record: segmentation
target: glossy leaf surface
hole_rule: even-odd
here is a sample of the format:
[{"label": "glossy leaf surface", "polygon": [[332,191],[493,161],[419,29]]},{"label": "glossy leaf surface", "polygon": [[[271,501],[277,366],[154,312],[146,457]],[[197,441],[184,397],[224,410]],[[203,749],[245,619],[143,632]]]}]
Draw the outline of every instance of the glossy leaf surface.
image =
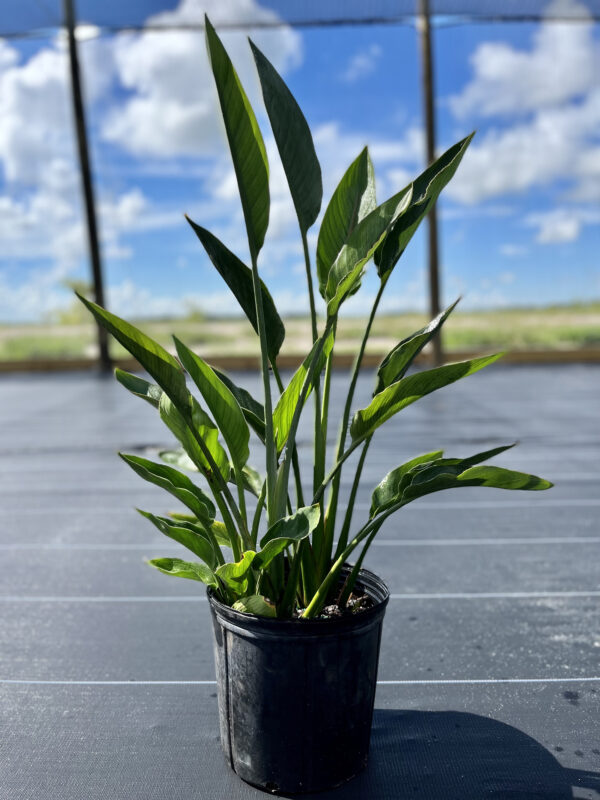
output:
[{"label": "glossy leaf surface", "polygon": [[164,535],[183,545],[206,563],[208,567],[214,570],[219,564],[217,555],[209,538],[205,531],[197,525],[181,520],[177,521],[164,517],[156,516],[149,512],[138,509],[139,513],[151,522]]},{"label": "glossy leaf surface", "polygon": [[[253,286],[252,271],[219,240],[212,234],[186,217],[190,225],[203,245],[211,261],[228,286],[246,315],[254,330],[258,333],[258,327]],[[260,282],[269,356],[272,361],[278,354],[285,337],[285,329],[268,289],[262,281]]]},{"label": "glossy leaf surface", "polygon": [[194,353],[176,337],[174,337],[177,352],[182,363],[198,388],[216,423],[228,447],[233,463],[241,470],[249,456],[249,430],[248,425],[237,401],[229,389],[206,362]]},{"label": "glossy leaf surface", "polygon": [[214,505],[208,496],[185,475],[172,467],[165,464],[159,464],[139,456],[120,453],[120,457],[139,475],[144,479],[164,489],[174,496],[190,509],[197,518],[209,522],[214,520],[216,511]]},{"label": "glossy leaf surface", "polygon": [[408,187],[373,210],[357,224],[329,271],[325,293],[325,297],[328,302],[327,311],[329,316],[335,315],[343,301],[358,288],[365,266],[383,240],[395,220],[402,216],[410,204],[412,193],[412,187]]},{"label": "glossy leaf surface", "polygon": [[249,595],[238,600],[231,606],[235,610],[243,613],[252,614],[257,616],[275,618],[276,616],[276,607],[261,595]]},{"label": "glossy leaf surface", "polygon": [[200,471],[211,481],[212,471],[212,466],[207,460],[190,427],[192,425],[202,439],[217,466],[220,473],[225,480],[229,478],[230,470],[229,459],[218,439],[218,430],[210,418],[201,408],[196,401],[192,401],[191,422],[187,422],[167,396],[163,395],[160,402],[159,411],[161,418],[179,441],[190,458]]},{"label": "glossy leaf surface", "polygon": [[168,575],[199,581],[213,587],[218,588],[218,583],[214,573],[209,567],[202,563],[196,562],[187,562],[177,558],[155,558],[147,562],[152,566]]},{"label": "glossy leaf surface", "polygon": [[213,367],[214,371],[221,380],[230,390],[236,399],[248,423],[263,442],[265,435],[265,419],[264,406],[252,397],[249,392],[235,384],[227,374]]},{"label": "glossy leaf surface", "polygon": [[490,356],[449,364],[405,377],[389,386],[375,396],[367,408],[357,411],[353,418],[350,429],[352,440],[355,442],[371,434],[388,419],[407,406],[417,401],[428,394],[476,372],[500,358],[502,354],[495,354]]},{"label": "glossy leaf surface", "polygon": [[223,119],[236,175],[247,231],[251,256],[256,259],[264,241],[269,219],[269,172],[265,146],[253,111],[237,74],[223,45],[210,21],[205,16],[205,29],[208,55],[215,80]]},{"label": "glossy leaf surface", "polygon": [[146,370],[158,384],[180,408],[187,408],[189,396],[186,386],[184,373],[178,361],[160,345],[134,326],[78,294],[79,298],[93,314],[96,319]]},{"label": "glossy leaf surface", "polygon": [[120,383],[133,394],[144,399],[157,409],[163,392],[158,386],[157,386],[138,376],[116,367],[115,372],[115,376],[119,383]]},{"label": "glossy leaf surface", "polygon": [[[273,419],[277,450],[279,454],[285,445],[289,434],[294,414],[302,393],[302,389],[319,346],[321,342],[317,341],[313,346],[309,354],[294,374],[287,387],[281,395],[273,412]],[[328,335],[320,354],[317,358],[317,363],[315,377],[315,383],[318,379],[325,365],[326,360],[334,344],[334,335],[332,330]],[[305,403],[313,387],[312,384],[304,399]]]},{"label": "glossy leaf surface", "polygon": [[320,292],[324,298],[330,269],[359,221],[369,214],[376,206],[374,170],[366,147],[347,170],[334,192],[325,212],[319,233],[317,247],[317,273]]},{"label": "glossy leaf surface", "polygon": [[458,300],[440,314],[426,326],[403,340],[384,358],[377,371],[377,382],[374,394],[377,394],[388,386],[402,378],[417,356],[441,327],[458,302]]},{"label": "glossy leaf surface", "polygon": [[250,43],[260,79],[263,97],[281,160],[286,176],[301,230],[305,234],[315,221],[319,213],[322,199],[322,186],[321,169],[317,158],[311,133],[305,118],[295,99],[281,77],[266,57],[251,41]]},{"label": "glossy leaf surface", "polygon": [[450,148],[421,174],[413,183],[412,203],[404,216],[395,223],[381,246],[375,254],[374,259],[380,279],[387,279],[421,222],[429,212],[442,190],[454,175],[474,134],[472,134]]}]

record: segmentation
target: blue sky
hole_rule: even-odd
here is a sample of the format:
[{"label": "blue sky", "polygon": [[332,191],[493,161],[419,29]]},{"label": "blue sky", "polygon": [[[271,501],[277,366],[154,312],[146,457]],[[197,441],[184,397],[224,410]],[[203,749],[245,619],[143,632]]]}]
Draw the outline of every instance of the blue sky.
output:
[{"label": "blue sky", "polygon": [[[440,207],[443,300],[463,294],[466,309],[590,300],[600,297],[600,26],[585,22],[439,26],[435,32],[438,132],[440,150],[476,128],[477,135]],[[145,32],[98,36],[94,28],[83,26],[79,30],[109,306],[125,316],[178,314],[195,307],[223,315],[237,310],[183,218],[184,211],[217,235],[244,260],[248,257],[243,222],[223,133],[216,112],[216,98],[200,32]],[[42,320],[71,302],[63,280],[87,277],[86,246],[71,121],[64,42],[58,34],[50,39],[0,41],[0,242],[0,321]],[[409,25],[259,30],[251,36],[286,77],[312,128],[323,171],[326,202],[347,166],[367,143],[375,165],[380,201],[401,188],[424,167],[418,47],[415,29]],[[223,37],[258,114],[271,161],[271,224],[259,268],[284,313],[306,309],[301,247],[294,215],[261,102],[257,81],[244,35],[230,32]],[[395,271],[384,305],[389,311],[427,307],[424,238],[417,235]],[[242,11],[255,19],[270,21],[275,13],[254,0],[146,2],[148,20],[179,24],[198,17],[200,8],[234,19]],[[363,292],[347,303],[349,313],[360,313],[377,287],[367,276]],[[319,220],[310,236],[314,252]]]}]

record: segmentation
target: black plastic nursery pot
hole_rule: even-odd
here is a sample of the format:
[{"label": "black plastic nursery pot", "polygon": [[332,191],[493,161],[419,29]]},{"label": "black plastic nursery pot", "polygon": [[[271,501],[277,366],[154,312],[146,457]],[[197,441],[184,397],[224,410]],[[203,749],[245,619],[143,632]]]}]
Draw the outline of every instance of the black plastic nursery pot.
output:
[{"label": "black plastic nursery pot", "polygon": [[387,587],[374,573],[362,569],[356,586],[371,597],[373,605],[366,610],[336,618],[308,620],[279,620],[240,613],[218,601],[208,592],[215,633],[215,653],[222,748],[232,769],[245,781],[266,791],[294,794],[320,791],[338,786],[358,774],[367,764],[383,618],[390,595]]}]

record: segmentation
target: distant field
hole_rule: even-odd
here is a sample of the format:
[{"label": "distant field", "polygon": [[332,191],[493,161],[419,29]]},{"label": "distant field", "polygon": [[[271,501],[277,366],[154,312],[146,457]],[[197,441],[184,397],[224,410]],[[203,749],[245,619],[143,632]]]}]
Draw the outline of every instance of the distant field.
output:
[{"label": "distant field", "polygon": [[[600,302],[538,309],[513,309],[479,312],[456,312],[447,323],[444,332],[444,346],[449,351],[476,351],[493,349],[514,350],[557,350],[600,347]],[[78,324],[0,325],[0,361],[64,359],[92,357],[96,354],[95,331],[92,323]],[[244,319],[173,319],[157,321],[137,321],[138,325],[154,338],[170,348],[172,332],[203,355],[253,355],[257,353],[257,340],[249,324]],[[428,320],[425,314],[406,313],[379,317],[374,325],[368,347],[370,352],[384,354],[405,336],[423,326]],[[310,332],[308,320],[295,318],[286,321],[286,339],[282,352],[292,355],[306,353],[310,346]],[[364,325],[364,320],[354,317],[340,320],[336,348],[338,353],[351,353],[356,350]],[[126,354],[119,345],[113,343],[111,352],[115,358]]]}]

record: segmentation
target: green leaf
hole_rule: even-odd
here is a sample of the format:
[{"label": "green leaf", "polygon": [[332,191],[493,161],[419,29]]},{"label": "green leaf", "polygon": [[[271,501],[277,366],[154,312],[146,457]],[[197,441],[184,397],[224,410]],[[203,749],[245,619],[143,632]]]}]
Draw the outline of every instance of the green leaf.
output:
[{"label": "green leaf", "polygon": [[443,451],[439,450],[421,455],[405,463],[389,472],[375,489],[372,494],[370,513],[371,518],[382,512],[399,501],[406,484],[411,480],[409,474],[417,465],[424,464],[428,464],[442,457]]},{"label": "green leaf", "polygon": [[158,530],[166,536],[178,542],[188,549],[201,559],[213,570],[218,567],[219,561],[209,537],[202,528],[191,523],[181,520],[177,521],[164,517],[156,516],[149,512],[137,509],[140,514],[153,523]]},{"label": "green leaf", "polygon": [[215,572],[216,576],[232,591],[238,596],[244,596],[248,590],[248,572],[252,565],[256,555],[255,551],[249,550],[244,552],[241,560],[237,562],[229,562],[219,567]]},{"label": "green leaf", "polygon": [[510,490],[545,490],[554,486],[551,482],[537,476],[494,466],[482,465],[484,466],[474,466],[466,470],[458,476],[458,481],[462,484],[491,487]]},{"label": "green leaf", "polygon": [[319,233],[317,247],[317,271],[320,293],[324,297],[330,269],[345,244],[359,221],[369,214],[376,206],[374,170],[366,147],[347,170],[334,192],[323,217]]},{"label": "green leaf", "polygon": [[208,54],[216,84],[223,119],[236,175],[245,220],[252,259],[256,259],[264,241],[269,219],[269,172],[265,146],[252,108],[229,57],[209,20],[205,15],[205,29]]},{"label": "green leaf", "polygon": [[341,250],[329,272],[324,296],[328,302],[327,309],[328,316],[332,317],[336,314],[342,302],[351,294],[356,291],[361,281],[364,268],[386,235],[394,221],[404,213],[409,206],[412,195],[412,187],[408,187],[385,202],[372,211],[358,223]]},{"label": "green leaf", "polygon": [[257,401],[244,389],[238,386],[224,373],[213,367],[214,371],[221,380],[230,390],[236,399],[248,423],[263,442],[265,437],[265,414],[263,405]]},{"label": "green leaf", "polygon": [[252,467],[246,464],[242,471],[242,479],[244,488],[256,497],[260,496],[264,481],[259,472]]},{"label": "green leaf", "polygon": [[[320,346],[320,340],[316,341],[308,355],[297,370],[279,399],[273,413],[273,425],[278,455],[282,451],[287,441],[294,413],[302,393],[302,389],[314,357]],[[331,329],[324,344],[318,359],[315,375],[314,382],[318,380],[321,372],[325,366],[327,358],[332,349],[334,342],[334,333]],[[304,399],[305,403],[313,388],[312,384]]]},{"label": "green leaf", "polygon": [[175,449],[167,449],[159,451],[158,455],[164,462],[170,465],[193,472],[199,472],[198,468],[182,447]]},{"label": "green leaf", "polygon": [[371,510],[371,518],[393,506],[399,507],[425,495],[439,491],[464,486],[488,486],[497,488],[512,489],[537,490],[549,488],[552,484],[546,480],[530,475],[492,466],[474,466],[512,448],[515,443],[475,454],[465,459],[456,458],[446,459],[437,456],[433,452],[407,463],[401,475],[395,475],[396,471],[392,471],[376,489],[373,495]]},{"label": "green leaf", "polygon": [[271,526],[261,540],[261,549],[256,555],[253,565],[265,570],[272,560],[291,544],[296,544],[309,536],[319,523],[320,515],[320,506],[316,504],[312,506],[300,508],[292,515],[279,520]]},{"label": "green leaf", "polygon": [[402,378],[416,357],[441,327],[459,301],[456,301],[426,326],[403,340],[391,350],[381,363],[377,371],[378,378],[374,394],[378,393],[388,386]]},{"label": "green leaf", "polygon": [[192,397],[190,425],[165,393],[159,403],[159,411],[161,418],[179,441],[190,458],[211,484],[213,483],[212,469],[189,426],[193,425],[206,446],[224,479],[228,479],[230,472],[229,460],[225,451],[218,440],[218,430],[212,421]]},{"label": "green leaf", "polygon": [[[231,538],[224,523],[219,520],[214,520],[208,527],[209,534],[219,546],[225,546],[231,548]],[[200,526],[206,533],[207,526],[199,521],[195,516],[176,512],[169,512],[169,517],[179,523],[182,523],[185,528],[189,522],[194,528]]]},{"label": "green leaf", "polygon": [[[211,261],[232,292],[257,334],[258,327],[251,269],[247,266],[210,232],[193,222],[190,218],[186,218],[204,247]],[[277,356],[285,337],[285,327],[278,313],[273,300],[266,286],[260,281],[269,357],[273,362]]]},{"label": "green leaf", "polygon": [[102,326],[120,342],[125,348],[144,368],[178,407],[184,409],[188,407],[189,401],[189,395],[186,385],[184,373],[178,361],[160,345],[129,323],[78,294],[79,298],[92,313],[98,322]]},{"label": "green leaf", "polygon": [[407,376],[389,386],[375,396],[367,408],[357,411],[352,420],[350,431],[353,443],[362,440],[371,434],[383,423],[402,409],[434,391],[476,372],[500,358],[502,353],[492,355],[446,365]]},{"label": "green leaf", "polygon": [[148,382],[138,376],[125,371],[119,368],[115,368],[115,377],[125,388],[135,395],[144,399],[156,408],[158,407],[163,391],[157,386]]},{"label": "green leaf", "polygon": [[211,569],[204,564],[196,562],[188,562],[175,558],[157,558],[148,561],[149,564],[164,573],[176,577],[180,577],[200,581],[209,586],[218,587],[218,583],[214,573]]},{"label": "green leaf", "polygon": [[180,360],[188,372],[201,393],[227,445],[232,461],[237,469],[241,470],[249,456],[249,428],[237,401],[227,386],[223,383],[210,366],[180,341],[177,337],[173,337]]},{"label": "green leaf", "polygon": [[190,509],[196,517],[209,523],[215,518],[215,507],[209,497],[185,475],[172,467],[162,464],[158,464],[147,459],[135,455],[119,453],[120,457],[139,475],[144,479],[164,489],[174,496]]},{"label": "green leaf", "polygon": [[295,99],[279,74],[260,50],[250,41],[260,80],[263,97],[298,219],[301,231],[305,234],[315,221],[319,213],[322,200],[322,184],[321,169],[317,158],[311,133],[305,118]]},{"label": "green leaf", "polygon": [[257,616],[276,618],[276,607],[266,598],[260,595],[249,595],[238,600],[231,606],[234,610]]},{"label": "green leaf", "polygon": [[381,280],[387,280],[393,269],[424,217],[428,214],[440,193],[454,175],[474,134],[472,134],[450,148],[421,174],[413,183],[413,193],[411,205],[407,212],[396,222],[375,254],[374,259]]},{"label": "green leaf", "polygon": [[484,486],[504,489],[541,490],[549,488],[553,485],[548,481],[539,477],[493,466],[467,466],[469,460],[442,460],[437,464],[432,464],[422,471],[416,473],[401,495],[400,501],[403,506],[418,498],[438,491],[469,486]]},{"label": "green leaf", "polygon": [[215,520],[210,527],[211,532],[215,538],[216,542],[220,545],[232,548],[231,538],[225,524],[219,520]]}]

